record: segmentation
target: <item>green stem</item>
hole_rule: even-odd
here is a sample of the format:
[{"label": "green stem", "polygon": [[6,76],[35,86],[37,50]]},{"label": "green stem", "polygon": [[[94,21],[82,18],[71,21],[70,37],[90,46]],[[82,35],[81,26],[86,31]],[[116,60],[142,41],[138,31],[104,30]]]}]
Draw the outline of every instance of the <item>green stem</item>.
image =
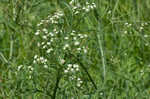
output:
[{"label": "green stem", "polygon": [[60,69],[59,68],[57,76],[56,83],[54,90],[54,92],[52,96],[52,99],[55,99],[56,97],[56,95],[59,84],[61,77],[60,73]]}]

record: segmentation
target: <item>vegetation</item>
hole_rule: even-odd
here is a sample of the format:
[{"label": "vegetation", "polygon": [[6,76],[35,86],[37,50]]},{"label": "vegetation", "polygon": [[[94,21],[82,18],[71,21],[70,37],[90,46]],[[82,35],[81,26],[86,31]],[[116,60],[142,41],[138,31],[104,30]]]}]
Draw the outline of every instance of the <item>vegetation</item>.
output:
[{"label": "vegetation", "polygon": [[150,1],[148,0],[140,1],[142,0],[67,0],[0,0],[0,98],[3,99],[150,99],[150,93],[150,42]]}]

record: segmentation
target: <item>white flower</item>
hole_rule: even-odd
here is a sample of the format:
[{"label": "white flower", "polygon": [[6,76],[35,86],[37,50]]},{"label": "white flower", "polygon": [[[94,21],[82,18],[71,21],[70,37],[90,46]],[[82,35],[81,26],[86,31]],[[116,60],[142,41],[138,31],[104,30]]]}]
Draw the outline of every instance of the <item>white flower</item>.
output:
[{"label": "white flower", "polygon": [[69,44],[66,44],[65,47],[69,47]]},{"label": "white flower", "polygon": [[76,68],[76,71],[79,71],[79,68]]},{"label": "white flower", "polygon": [[94,3],[92,3],[93,7],[96,8],[96,4]]},{"label": "white flower", "polygon": [[72,33],[75,33],[77,31],[73,30],[72,29]]},{"label": "white flower", "polygon": [[39,35],[39,34],[38,30],[35,34],[35,35]]},{"label": "white flower", "polygon": [[32,72],[34,69],[32,66],[28,66],[28,70],[29,68]]},{"label": "white flower", "polygon": [[73,78],[75,77],[70,77],[71,80],[75,79]]},{"label": "white flower", "polygon": [[78,68],[80,66],[78,64],[74,64],[73,66],[74,68]]},{"label": "white flower", "polygon": [[84,10],[87,12],[91,11],[87,8]]},{"label": "white flower", "polygon": [[43,48],[44,49],[48,46],[44,45]]},{"label": "white flower", "polygon": [[71,71],[74,72],[74,70],[75,69],[71,68]]},{"label": "white flower", "polygon": [[63,38],[66,40],[67,40],[70,38],[68,37]]},{"label": "white flower", "polygon": [[149,24],[145,22],[144,24],[147,25]]},{"label": "white flower", "polygon": [[[49,20],[46,20],[46,23],[49,23]],[[46,33],[48,33],[47,31]]]},{"label": "white flower", "polygon": [[131,24],[128,25],[129,27],[133,25]]},{"label": "white flower", "polygon": [[83,48],[85,49],[83,49],[84,53],[87,53],[87,49]]},{"label": "white flower", "polygon": [[34,60],[33,63],[36,63],[36,60]]},{"label": "white flower", "polygon": [[65,49],[69,47],[69,44],[66,44],[63,49],[65,50]]},{"label": "white flower", "polygon": [[40,57],[40,60],[43,61],[44,59],[44,57]]},{"label": "white flower", "polygon": [[70,69],[68,66],[67,70],[69,71]]},{"label": "white flower", "polygon": [[37,58],[38,63],[40,60],[40,58]]},{"label": "white flower", "polygon": [[79,78],[76,80],[80,81],[82,79]]},{"label": "white flower", "polygon": [[49,34],[50,36],[54,36],[54,35],[51,31]]},{"label": "white flower", "polygon": [[44,32],[48,32],[48,31],[45,27],[43,30]]},{"label": "white flower", "polygon": [[150,44],[146,43],[145,46],[148,46]]},{"label": "white flower", "polygon": [[143,30],[145,28],[141,27],[140,26],[140,30]]},{"label": "white flower", "polygon": [[29,78],[30,79],[33,77],[30,75]]},{"label": "white flower", "polygon": [[50,45],[52,43],[48,42],[47,41],[47,45]]},{"label": "white flower", "polygon": [[84,37],[87,38],[88,37],[87,34],[84,34]]},{"label": "white flower", "polygon": [[47,59],[44,59],[44,62],[47,62]]},{"label": "white flower", "polygon": [[100,95],[103,95],[103,92],[101,92]]},{"label": "white flower", "polygon": [[18,72],[23,66],[23,65],[19,65],[18,68]]},{"label": "white flower", "polygon": [[40,43],[38,41],[37,46],[40,47]]},{"label": "white flower", "polygon": [[37,59],[38,55],[36,55],[35,54],[34,59]]},{"label": "white flower", "polygon": [[48,65],[44,65],[44,68],[48,68]]},{"label": "white flower", "polygon": [[86,5],[89,5],[89,2],[86,2]]},{"label": "white flower", "polygon": [[54,33],[58,34],[60,32],[57,31]]},{"label": "white flower", "polygon": [[67,71],[69,70],[64,70],[65,73],[69,72]]},{"label": "white flower", "polygon": [[66,65],[70,68],[72,67],[72,64],[70,64]]},{"label": "white flower", "polygon": [[73,10],[77,9],[77,6],[75,6],[74,5]]},{"label": "white flower", "polygon": [[142,23],[141,26],[144,26],[144,23]]},{"label": "white flower", "polygon": [[80,11],[76,11],[75,14],[78,14],[79,12]]},{"label": "white flower", "polygon": [[32,66],[28,66],[29,69],[33,67]]},{"label": "white flower", "polygon": [[60,59],[60,63],[63,64],[65,63],[65,60],[64,59]]},{"label": "white flower", "polygon": [[53,29],[54,32],[58,31],[55,29],[57,28]]},{"label": "white flower", "polygon": [[77,7],[81,7],[80,2],[79,4],[78,2]]},{"label": "white flower", "polygon": [[79,87],[82,85],[79,83],[76,85]]},{"label": "white flower", "polygon": [[87,8],[84,7],[81,9],[85,10]]},{"label": "white flower", "polygon": [[35,35],[39,35],[40,30],[37,30],[35,34]]},{"label": "white flower", "polygon": [[149,35],[144,35],[145,38],[149,37],[147,36]]},{"label": "white flower", "polygon": [[78,39],[76,38],[78,37],[73,37],[74,40]]},{"label": "white flower", "polygon": [[71,33],[72,37],[74,34],[75,33]]},{"label": "white flower", "polygon": [[127,31],[124,31],[124,34],[127,34]]},{"label": "white flower", "polygon": [[49,53],[54,50],[51,48],[49,49],[45,52]]},{"label": "white flower", "polygon": [[82,34],[78,34],[78,36],[82,36]]},{"label": "white flower", "polygon": [[128,25],[128,23],[123,24],[126,25]]},{"label": "white flower", "polygon": [[40,43],[43,45],[46,43],[44,42]]},{"label": "white flower", "polygon": [[53,37],[50,41],[53,42],[54,41]]},{"label": "white flower", "polygon": [[111,10],[110,11],[109,9],[108,14],[111,14]]},{"label": "white flower", "polygon": [[38,26],[42,25],[40,24],[40,23],[36,25]]},{"label": "white flower", "polygon": [[80,37],[81,39],[85,37],[83,36],[82,34]]},{"label": "white flower", "polygon": [[77,48],[78,51],[81,51],[81,48]]},{"label": "white flower", "polygon": [[43,39],[47,39],[47,35],[46,37],[44,34]]},{"label": "white flower", "polygon": [[76,45],[76,46],[80,44],[81,43],[77,41],[73,44],[75,45]]},{"label": "white flower", "polygon": [[73,5],[74,1],[75,0],[73,0],[68,3],[71,5]]},{"label": "white flower", "polygon": [[44,22],[44,20],[41,20],[41,22]]}]

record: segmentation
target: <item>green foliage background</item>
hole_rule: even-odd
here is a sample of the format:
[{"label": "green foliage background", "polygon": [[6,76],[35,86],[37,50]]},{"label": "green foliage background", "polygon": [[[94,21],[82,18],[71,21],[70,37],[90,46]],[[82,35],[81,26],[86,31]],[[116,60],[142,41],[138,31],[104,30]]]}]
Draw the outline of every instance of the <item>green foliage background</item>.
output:
[{"label": "green foliage background", "polygon": [[[79,21],[70,26],[71,30],[72,26],[77,26],[77,29],[82,30],[85,32],[89,32],[88,36],[90,37],[88,44],[90,48],[89,55],[89,59],[82,60],[84,64],[89,66],[88,71],[95,83],[98,89],[94,89],[91,84],[89,91],[85,94],[79,91],[77,95],[71,91],[65,94],[61,91],[57,91],[56,99],[71,99],[69,95],[73,94],[75,99],[150,99],[150,20],[150,0],[84,0],[77,0],[84,3],[84,1],[95,2],[97,8],[89,14],[85,16]],[[53,91],[49,87],[45,87],[45,81],[36,78],[32,81],[26,81],[26,71],[20,72],[20,76],[18,79],[15,75],[15,70],[18,65],[22,64],[27,65],[32,63],[33,57],[36,53],[39,53],[35,46],[35,38],[34,34],[36,30],[36,25],[40,20],[45,18],[47,15],[52,13],[58,9],[63,9],[61,10],[70,12],[67,4],[70,0],[0,0],[0,99],[46,99],[51,98],[51,94]],[[69,22],[72,18],[68,15],[65,19]],[[53,85],[55,86],[55,81],[57,78],[57,74],[53,74],[55,79]],[[125,26],[125,23],[133,24],[129,27]],[[146,23],[148,24],[143,26],[140,24],[144,24]],[[68,24],[64,24],[65,26],[69,26]],[[123,33],[127,30],[127,34]],[[141,26],[144,29],[140,30]],[[148,34],[148,37],[144,36]],[[58,86],[63,86],[62,84]]]}]

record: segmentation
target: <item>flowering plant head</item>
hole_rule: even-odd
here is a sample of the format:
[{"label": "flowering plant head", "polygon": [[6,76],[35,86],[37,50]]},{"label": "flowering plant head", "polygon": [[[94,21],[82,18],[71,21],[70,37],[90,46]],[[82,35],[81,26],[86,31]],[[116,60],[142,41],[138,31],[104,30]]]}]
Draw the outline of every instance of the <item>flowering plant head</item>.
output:
[{"label": "flowering plant head", "polygon": [[[37,29],[34,34],[35,35],[34,37],[36,45],[36,49],[34,49],[38,51],[33,57],[33,61],[32,68],[31,67],[28,69],[32,69],[32,73],[29,77],[29,78],[40,77],[39,79],[46,79],[43,77],[47,76],[47,73],[51,73],[49,75],[51,79],[60,80],[59,84],[60,83],[65,84],[66,89],[71,91],[72,87],[78,88],[76,90],[79,88],[84,89],[82,88],[86,86],[83,84],[88,82],[84,82],[84,79],[87,79],[87,76],[82,76],[86,73],[84,72],[88,73],[86,69],[82,63],[81,64],[80,56],[82,55],[86,55],[88,52],[88,45],[87,47],[88,39],[88,33],[83,32],[73,24],[75,23],[76,25],[76,17],[78,17],[78,19],[83,19],[81,18],[83,17],[78,15],[82,13],[86,14],[96,7],[97,6],[93,3],[89,4],[91,3],[86,2],[86,3],[82,5],[77,2],[78,1],[72,0],[69,4],[70,7],[72,11],[72,18],[73,20],[69,22],[73,25],[71,26],[65,24],[69,24],[67,20],[66,21],[66,17],[68,13],[62,10],[58,10],[54,12],[55,13],[49,15],[44,19],[43,19],[36,25],[36,29]],[[37,71],[38,69],[36,68],[39,68],[39,70],[42,70],[46,72]],[[62,90],[64,90],[64,86],[62,86],[61,85]],[[53,78],[54,75],[57,76],[56,78]],[[53,85],[55,84],[51,84],[51,87],[55,86]],[[17,68],[20,70],[21,66]],[[50,82],[52,83],[54,81],[53,80]],[[35,74],[35,72],[39,72]],[[59,77],[61,78],[57,78],[57,77]],[[66,85],[68,85],[70,86],[66,86]],[[66,82],[63,81],[65,80]]]}]

